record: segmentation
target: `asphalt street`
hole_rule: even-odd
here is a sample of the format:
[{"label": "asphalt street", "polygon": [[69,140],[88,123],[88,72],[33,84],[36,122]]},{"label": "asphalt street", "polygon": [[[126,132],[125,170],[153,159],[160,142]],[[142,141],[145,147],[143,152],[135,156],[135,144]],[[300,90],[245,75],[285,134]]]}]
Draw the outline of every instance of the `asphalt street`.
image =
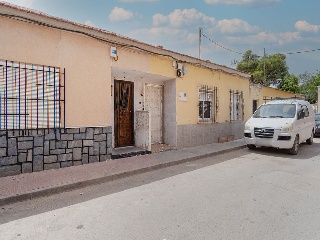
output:
[{"label": "asphalt street", "polygon": [[[268,149],[259,149],[252,151],[245,149],[168,168],[125,179],[119,180],[119,188],[115,185],[109,189],[107,185],[94,186],[96,190],[100,189],[100,195],[95,191],[91,192],[92,196],[81,201],[80,198],[90,195],[88,188],[59,195],[63,199],[69,198],[68,204],[59,204],[59,196],[54,196],[4,207],[1,213],[5,215],[7,220],[0,225],[1,239],[140,239],[280,239],[320,239],[320,139],[316,139],[312,147],[303,143],[298,156],[292,156],[280,150]],[[9,217],[14,207],[23,208],[23,204],[31,209],[22,216]],[[42,207],[37,210],[37,201]],[[53,206],[44,207],[51,202]]]}]

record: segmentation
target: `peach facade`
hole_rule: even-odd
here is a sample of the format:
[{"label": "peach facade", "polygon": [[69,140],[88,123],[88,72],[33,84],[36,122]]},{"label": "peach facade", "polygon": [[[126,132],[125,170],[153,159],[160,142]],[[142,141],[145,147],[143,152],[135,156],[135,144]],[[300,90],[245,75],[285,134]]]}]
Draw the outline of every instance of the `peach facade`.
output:
[{"label": "peach facade", "polygon": [[107,113],[110,109],[110,100],[111,90],[110,86],[111,70],[110,68],[111,62],[109,55],[109,50],[105,44],[93,39],[87,37],[66,32],[6,18],[1,18],[0,33],[1,31],[1,44],[0,48],[1,55],[1,59],[6,60],[23,62],[35,64],[39,64],[66,69],[66,110],[66,125],[69,127],[94,126],[106,126],[110,125],[110,118]]}]

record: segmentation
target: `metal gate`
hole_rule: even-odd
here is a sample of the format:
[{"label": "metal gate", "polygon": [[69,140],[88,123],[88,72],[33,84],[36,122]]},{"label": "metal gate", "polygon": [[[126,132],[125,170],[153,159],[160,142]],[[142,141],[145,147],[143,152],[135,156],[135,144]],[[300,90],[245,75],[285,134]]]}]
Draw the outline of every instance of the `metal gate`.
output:
[{"label": "metal gate", "polygon": [[230,121],[236,121],[243,120],[244,114],[244,104],[243,93],[242,91],[238,91],[230,90]]},{"label": "metal gate", "polygon": [[154,144],[163,143],[163,130],[162,132],[163,124],[163,109],[162,105],[163,93],[163,85],[146,84],[145,88],[146,92],[145,105],[145,110],[149,111],[151,118],[151,143]]}]

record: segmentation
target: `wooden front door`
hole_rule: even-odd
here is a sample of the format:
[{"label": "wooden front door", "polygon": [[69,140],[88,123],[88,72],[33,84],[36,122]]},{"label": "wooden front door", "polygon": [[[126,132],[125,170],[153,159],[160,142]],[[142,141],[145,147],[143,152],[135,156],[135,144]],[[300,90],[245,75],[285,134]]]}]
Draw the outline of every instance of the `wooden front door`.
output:
[{"label": "wooden front door", "polygon": [[134,102],[134,86],[133,82],[129,82],[116,80],[114,86],[115,84],[114,93],[114,118],[115,140],[115,147],[119,147],[130,146],[134,144],[133,124],[134,118],[133,106]]}]

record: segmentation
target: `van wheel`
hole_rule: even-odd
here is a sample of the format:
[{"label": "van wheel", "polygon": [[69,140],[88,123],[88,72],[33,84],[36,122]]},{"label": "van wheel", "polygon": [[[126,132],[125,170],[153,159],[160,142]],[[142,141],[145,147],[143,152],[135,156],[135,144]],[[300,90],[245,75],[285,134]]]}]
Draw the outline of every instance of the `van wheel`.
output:
[{"label": "van wheel", "polygon": [[313,144],[314,132],[313,130],[312,130],[310,138],[306,140],[307,144],[312,145]]},{"label": "van wheel", "polygon": [[293,155],[297,155],[299,148],[299,137],[298,134],[295,138],[292,148],[289,149],[289,154]]},{"label": "van wheel", "polygon": [[255,149],[256,147],[256,146],[252,144],[249,144],[247,145],[248,149]]}]

